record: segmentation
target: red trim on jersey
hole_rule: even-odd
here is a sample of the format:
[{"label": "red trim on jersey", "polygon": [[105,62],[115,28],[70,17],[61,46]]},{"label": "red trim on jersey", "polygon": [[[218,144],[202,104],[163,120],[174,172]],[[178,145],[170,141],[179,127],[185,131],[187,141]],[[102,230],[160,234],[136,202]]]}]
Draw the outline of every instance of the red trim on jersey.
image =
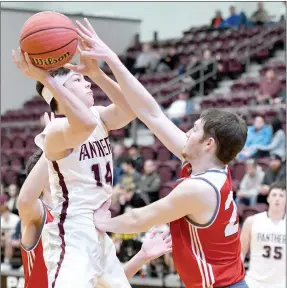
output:
[{"label": "red trim on jersey", "polygon": [[52,284],[52,288],[56,287],[55,286],[56,280],[58,276],[60,269],[64,259],[65,253],[65,248],[66,246],[64,236],[65,235],[64,224],[67,214],[67,210],[69,202],[68,191],[64,178],[64,177],[60,171],[59,167],[56,161],[52,162],[54,168],[58,175],[59,181],[63,194],[63,198],[65,199],[62,205],[62,208],[60,216],[60,221],[58,224],[59,231],[59,235],[61,239],[62,244],[61,245],[61,249],[62,249],[59,260],[57,269],[56,271],[54,280]]},{"label": "red trim on jersey", "polygon": [[[25,250],[21,244],[21,250],[22,260],[24,271],[24,277],[25,281],[24,288],[47,288],[48,286],[47,270],[45,264],[43,256],[43,249],[42,240],[41,236],[42,230],[40,232],[39,238],[34,246],[29,250]],[[43,202],[43,207],[45,210],[45,215],[46,213],[45,220],[43,217],[43,224],[49,223],[53,221],[53,218],[47,206]]]}]

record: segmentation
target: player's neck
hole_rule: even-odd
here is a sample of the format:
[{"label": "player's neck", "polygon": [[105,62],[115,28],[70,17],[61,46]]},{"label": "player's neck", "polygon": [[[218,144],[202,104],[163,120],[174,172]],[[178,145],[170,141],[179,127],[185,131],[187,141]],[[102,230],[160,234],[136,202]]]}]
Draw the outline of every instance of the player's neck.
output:
[{"label": "player's neck", "polygon": [[268,212],[268,217],[273,221],[280,221],[282,218],[283,220],[283,218],[286,213],[286,211],[285,210],[281,211],[283,210],[275,210],[269,209]]},{"label": "player's neck", "polygon": [[191,161],[192,169],[192,173],[195,174],[203,172],[213,168],[218,169],[223,169],[224,167],[224,165],[220,162],[216,160],[206,159],[198,158],[200,159],[194,159]]}]

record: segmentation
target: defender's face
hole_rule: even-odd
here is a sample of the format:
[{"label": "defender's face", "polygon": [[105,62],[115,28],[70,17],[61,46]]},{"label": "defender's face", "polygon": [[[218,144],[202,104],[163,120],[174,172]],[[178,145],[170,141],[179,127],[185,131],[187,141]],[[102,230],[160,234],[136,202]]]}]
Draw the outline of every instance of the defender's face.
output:
[{"label": "defender's face", "polygon": [[193,128],[189,130],[186,134],[187,138],[186,144],[183,149],[182,154],[183,158],[188,161],[190,161],[195,158],[198,158],[203,153],[205,144],[204,137],[203,123],[202,123],[201,119],[198,119],[194,124]]},{"label": "defender's face", "polygon": [[269,195],[267,200],[271,209],[281,210],[285,210],[286,208],[286,190],[283,190],[279,188],[275,188],[273,189],[272,189]]},{"label": "defender's face", "polygon": [[75,73],[66,81],[65,86],[67,89],[77,96],[77,98],[81,100],[88,108],[92,107],[94,104],[93,92],[91,89],[91,83],[85,80],[84,75]]}]

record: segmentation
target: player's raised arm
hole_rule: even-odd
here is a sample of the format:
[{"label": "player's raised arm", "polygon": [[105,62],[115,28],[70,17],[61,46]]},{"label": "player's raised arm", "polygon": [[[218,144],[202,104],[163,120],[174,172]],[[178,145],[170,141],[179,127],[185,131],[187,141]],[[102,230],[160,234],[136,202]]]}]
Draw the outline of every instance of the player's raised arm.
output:
[{"label": "player's raised arm", "polygon": [[[48,171],[47,164],[43,151],[39,150],[30,158],[27,164],[26,173],[27,171],[27,177],[21,188],[18,199],[18,208],[22,223],[25,226],[34,221],[41,219],[42,215],[42,209],[43,205],[39,199],[40,196],[43,191],[45,184],[48,183]],[[47,113],[45,113],[44,118],[46,126],[50,122],[49,117]],[[31,171],[30,170],[29,166],[32,166],[36,162],[37,162]],[[51,118],[53,118],[53,114],[51,114]]]},{"label": "player's raised arm", "polygon": [[251,216],[247,218],[243,224],[240,237],[241,241],[241,250],[242,260],[244,261],[247,254],[250,248],[251,240],[251,232],[253,220],[253,216]]},{"label": "player's raised arm", "polygon": [[186,137],[184,132],[182,131],[166,117],[153,97],[133,75],[129,72],[116,55],[116,54],[111,51],[96,34],[89,22],[85,18],[85,22],[88,28],[87,30],[81,23],[77,22],[79,28],[78,31],[79,35],[87,42],[90,47],[90,49],[83,51],[83,55],[96,59],[106,61],[116,78],[127,101],[139,119],[145,123],[148,127],[164,144],[168,149],[178,157],[182,159],[181,153],[186,142]]},{"label": "player's raised arm", "polygon": [[[96,127],[97,126],[97,122],[93,114],[85,103],[81,100],[61,83],[57,77],[53,77],[47,72],[33,65],[27,53],[23,54],[19,49],[20,59],[19,61],[15,51],[12,51],[12,54],[14,62],[17,66],[26,76],[41,82],[44,86],[46,97],[42,94],[46,101],[48,97],[51,100],[54,97],[59,104],[63,113],[68,119],[67,123],[61,127],[58,126],[56,130],[49,129],[49,137],[46,141],[45,150],[46,155],[53,155],[75,147],[85,141]],[[75,75],[70,75],[71,81],[78,81],[80,76],[81,75],[73,74]],[[90,83],[87,82],[87,91]]]},{"label": "player's raised arm", "polygon": [[181,183],[169,193],[169,195],[162,199],[144,207],[130,210],[130,211],[118,217],[110,218],[108,216],[96,211],[94,215],[94,221],[96,228],[102,231],[118,233],[133,233],[146,232],[153,226],[157,226],[168,223],[188,215],[192,216],[204,213],[208,210],[215,211],[217,201],[216,194],[213,187],[204,181],[200,180],[188,179]]},{"label": "player's raised arm", "polygon": [[[81,56],[81,62],[80,64],[76,65],[70,64],[66,64],[64,67],[78,73],[89,76],[94,83],[98,85],[109,98],[112,102],[114,103],[106,107],[101,106],[97,106],[97,109],[103,122],[108,130],[114,130],[119,129],[125,126],[135,118],[136,116],[133,111],[128,104],[123,94],[119,85],[109,77],[100,69],[96,60],[86,57]],[[80,39],[79,42],[79,46],[78,50],[81,55],[82,49],[84,49],[86,44]]]}]

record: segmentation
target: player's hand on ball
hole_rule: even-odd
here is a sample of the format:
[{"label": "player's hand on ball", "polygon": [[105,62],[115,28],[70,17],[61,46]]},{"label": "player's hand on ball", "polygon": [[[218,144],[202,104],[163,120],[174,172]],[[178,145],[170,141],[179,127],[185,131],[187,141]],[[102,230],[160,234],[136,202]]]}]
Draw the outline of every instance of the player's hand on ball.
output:
[{"label": "player's hand on ball", "polygon": [[49,73],[50,72],[48,72],[37,67],[33,65],[28,55],[28,53],[23,53],[19,46],[18,51],[19,56],[17,56],[17,54],[13,49],[12,52],[13,61],[18,68],[24,73],[24,75],[35,80],[39,81],[43,83],[47,78],[51,77]]},{"label": "player's hand on ball", "polygon": [[83,50],[88,49],[88,47],[86,43],[79,36],[79,43],[77,49],[77,51],[79,55],[79,64],[75,65],[74,65],[70,63],[64,65],[64,67],[73,71],[77,73],[80,73],[84,75],[88,76],[92,79],[101,75],[102,71],[99,67],[97,60],[91,58],[83,55]]},{"label": "player's hand on ball", "polygon": [[159,233],[155,231],[147,233],[147,237],[144,241],[142,245],[141,252],[144,253],[144,257],[149,261],[157,258],[163,255],[172,251],[172,242],[170,234],[169,236],[170,231],[168,230],[162,233]]},{"label": "player's hand on ball", "polygon": [[116,56],[114,52],[99,38],[92,26],[86,18],[84,18],[84,20],[86,27],[78,21],[76,21],[76,23],[78,27],[78,33],[82,40],[86,42],[87,43],[87,47],[82,51],[82,56],[87,56],[93,59],[107,61],[111,57]]}]

